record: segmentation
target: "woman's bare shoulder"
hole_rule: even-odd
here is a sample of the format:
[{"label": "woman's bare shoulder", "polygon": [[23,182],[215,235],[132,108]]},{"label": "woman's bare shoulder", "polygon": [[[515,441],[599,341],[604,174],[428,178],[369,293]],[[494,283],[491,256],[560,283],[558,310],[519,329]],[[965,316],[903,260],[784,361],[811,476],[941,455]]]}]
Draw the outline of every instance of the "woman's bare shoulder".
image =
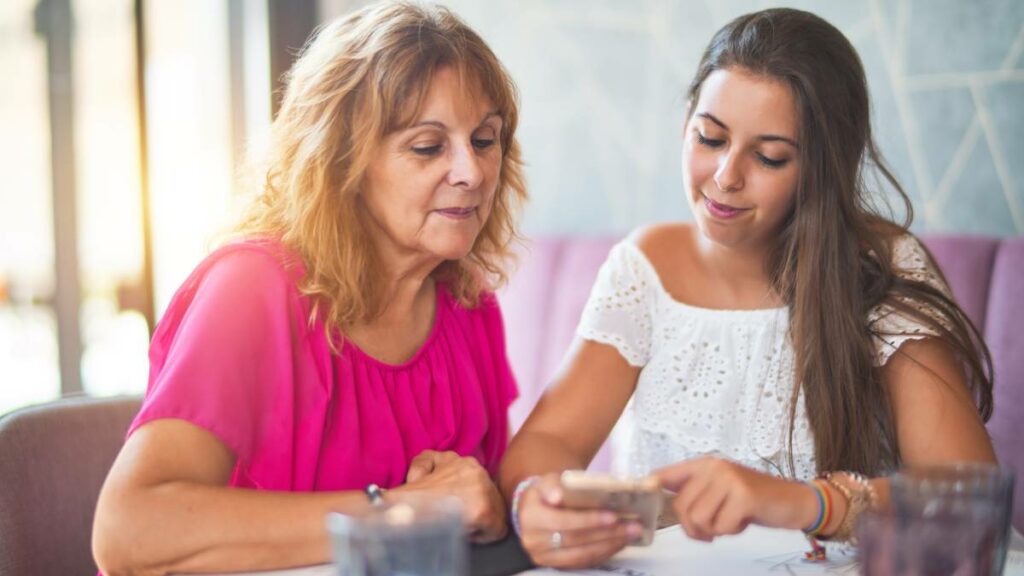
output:
[{"label": "woman's bare shoulder", "polygon": [[646,257],[661,277],[670,276],[693,263],[695,225],[689,222],[669,222],[647,225],[637,229],[630,235],[630,239]]}]

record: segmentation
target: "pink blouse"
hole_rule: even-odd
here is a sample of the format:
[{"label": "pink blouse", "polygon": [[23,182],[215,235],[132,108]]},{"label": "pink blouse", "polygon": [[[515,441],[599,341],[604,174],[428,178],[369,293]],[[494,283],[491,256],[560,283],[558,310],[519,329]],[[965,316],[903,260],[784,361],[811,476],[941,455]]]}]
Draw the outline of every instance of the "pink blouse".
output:
[{"label": "pink blouse", "polygon": [[227,244],[204,260],[174,296],[155,333],[150,350],[151,369],[146,399],[128,434],[154,419],[182,419],[211,432],[238,456],[229,486],[285,491],[322,491],[361,489],[372,482],[390,488],[403,483],[410,460],[426,448],[474,457],[494,476],[508,440],[507,408],[518,393],[506,356],[502,319],[495,296],[486,293],[475,310],[460,306],[442,283],[438,283],[436,320],[428,339],[411,359],[399,366],[381,363],[346,341],[339,354],[331,354],[322,322],[309,323],[311,300],[298,292],[297,281],[305,272],[300,260],[280,244],[266,239]]}]

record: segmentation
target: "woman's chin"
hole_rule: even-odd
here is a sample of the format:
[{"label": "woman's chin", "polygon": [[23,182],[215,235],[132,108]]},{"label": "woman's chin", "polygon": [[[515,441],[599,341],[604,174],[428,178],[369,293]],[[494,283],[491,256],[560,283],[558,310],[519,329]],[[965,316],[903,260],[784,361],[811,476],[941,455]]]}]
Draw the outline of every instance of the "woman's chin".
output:
[{"label": "woman's chin", "polygon": [[695,222],[702,236],[707,240],[715,244],[726,246],[736,246],[742,244],[745,236],[737,227],[729,226],[723,226],[721,222],[710,216],[706,215],[699,215],[695,218]]},{"label": "woman's chin", "polygon": [[468,256],[472,250],[473,242],[467,242],[462,241],[458,242],[450,242],[435,246],[430,247],[429,252],[436,257],[442,260],[459,260]]}]

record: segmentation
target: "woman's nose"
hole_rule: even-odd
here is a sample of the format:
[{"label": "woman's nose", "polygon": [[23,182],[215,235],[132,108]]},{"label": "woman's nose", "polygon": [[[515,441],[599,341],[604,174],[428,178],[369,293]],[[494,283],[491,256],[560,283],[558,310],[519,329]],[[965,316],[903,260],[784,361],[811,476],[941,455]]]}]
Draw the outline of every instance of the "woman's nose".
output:
[{"label": "woman's nose", "polygon": [[474,189],[479,186],[483,178],[483,172],[480,159],[471,142],[467,144],[453,147],[451,154],[452,158],[448,179],[449,185],[470,189]]},{"label": "woman's nose", "polygon": [[720,191],[725,192],[732,192],[742,189],[744,181],[738,155],[733,153],[730,153],[723,156],[719,163],[718,169],[714,175],[714,180]]}]

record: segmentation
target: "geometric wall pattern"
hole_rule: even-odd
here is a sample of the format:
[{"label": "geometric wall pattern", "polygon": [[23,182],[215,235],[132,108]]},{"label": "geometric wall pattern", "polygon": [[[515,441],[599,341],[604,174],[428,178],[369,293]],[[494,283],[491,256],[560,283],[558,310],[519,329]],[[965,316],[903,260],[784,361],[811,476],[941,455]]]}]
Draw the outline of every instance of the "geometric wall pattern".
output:
[{"label": "geometric wall pattern", "polygon": [[[524,228],[528,234],[625,232],[646,222],[691,218],[681,190],[680,159],[684,91],[713,32],[737,15],[772,6],[787,6],[813,11],[838,26],[857,48],[867,70],[873,106],[873,127],[882,152],[913,201],[915,231],[1011,235],[1024,233],[1024,0],[810,0],[780,3],[754,0],[487,0],[450,0],[445,2],[485,38],[514,76],[522,93],[521,136],[532,198],[525,211]],[[364,3],[359,1],[323,0],[320,14],[327,20]]]}]

